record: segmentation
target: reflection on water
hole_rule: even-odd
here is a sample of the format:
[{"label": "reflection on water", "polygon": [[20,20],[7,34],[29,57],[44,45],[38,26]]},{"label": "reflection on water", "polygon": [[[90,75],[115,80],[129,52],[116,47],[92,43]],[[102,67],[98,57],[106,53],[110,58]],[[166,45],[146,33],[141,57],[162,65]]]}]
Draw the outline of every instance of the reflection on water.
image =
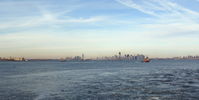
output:
[{"label": "reflection on water", "polygon": [[93,62],[95,61],[87,62],[21,62],[0,62],[0,96],[1,100],[86,100],[152,100],[199,100],[199,61],[195,60],[179,60],[175,61],[169,60],[155,60],[150,63],[128,62]]}]

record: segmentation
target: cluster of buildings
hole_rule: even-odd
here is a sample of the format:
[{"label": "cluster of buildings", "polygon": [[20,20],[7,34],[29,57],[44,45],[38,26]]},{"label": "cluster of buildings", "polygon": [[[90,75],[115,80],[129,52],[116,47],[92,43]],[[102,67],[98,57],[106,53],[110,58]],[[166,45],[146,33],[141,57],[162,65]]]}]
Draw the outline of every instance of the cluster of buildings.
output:
[{"label": "cluster of buildings", "polygon": [[0,56],[0,61],[28,61],[23,57],[9,57],[7,58],[5,57],[1,58]]},{"label": "cluster of buildings", "polygon": [[84,58],[84,54],[82,54],[82,56],[69,57],[59,59],[62,61],[84,61],[85,59]]},{"label": "cluster of buildings", "polygon": [[[98,57],[94,59],[85,59],[84,54],[80,55],[82,56],[77,56],[71,57],[61,58],[60,61],[84,61],[95,60],[99,60],[103,61],[101,60],[112,61],[142,61],[147,59],[150,60],[148,57],[142,54],[133,55],[131,54],[123,54],[123,56],[121,52],[119,52],[119,53],[113,56]],[[28,61],[28,60],[23,57],[0,57],[0,61]],[[192,60],[196,59],[199,60],[199,56],[181,56],[181,57],[165,58],[152,58],[155,59],[178,59],[176,60],[180,59],[178,60],[183,59],[188,59]],[[44,60],[58,60],[56,59],[39,59],[43,61]],[[29,61],[31,60],[39,60],[37,59],[29,59]]]},{"label": "cluster of buildings", "polygon": [[97,60],[119,60],[117,61],[121,60],[124,61],[137,60],[142,61],[147,57],[145,55],[141,54],[134,55],[130,54],[126,54],[122,55],[120,51],[118,54],[119,55],[110,56],[112,57],[107,57],[97,58]]},{"label": "cluster of buildings", "polygon": [[108,57],[98,57],[95,59],[86,59],[84,58],[84,54],[81,55],[83,56],[79,56],[71,57],[61,58],[60,61],[81,61],[96,60],[100,60],[115,61],[128,61],[135,60],[142,61],[147,57],[145,55],[141,54],[134,55],[128,54],[121,55],[123,54],[120,52],[119,51],[118,55],[116,55]]},{"label": "cluster of buildings", "polygon": [[199,59],[199,56],[185,56],[181,57],[175,57],[172,59],[191,59],[189,60],[195,59]]}]

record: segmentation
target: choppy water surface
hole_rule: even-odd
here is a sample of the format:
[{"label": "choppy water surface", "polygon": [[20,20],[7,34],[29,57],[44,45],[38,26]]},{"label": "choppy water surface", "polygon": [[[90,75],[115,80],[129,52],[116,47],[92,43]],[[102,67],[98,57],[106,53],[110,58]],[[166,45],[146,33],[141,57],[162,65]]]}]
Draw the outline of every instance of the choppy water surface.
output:
[{"label": "choppy water surface", "polygon": [[130,62],[110,62],[101,61],[79,62],[61,62],[55,61],[21,62],[0,62],[0,100],[199,100],[199,60],[154,60],[150,63]]}]

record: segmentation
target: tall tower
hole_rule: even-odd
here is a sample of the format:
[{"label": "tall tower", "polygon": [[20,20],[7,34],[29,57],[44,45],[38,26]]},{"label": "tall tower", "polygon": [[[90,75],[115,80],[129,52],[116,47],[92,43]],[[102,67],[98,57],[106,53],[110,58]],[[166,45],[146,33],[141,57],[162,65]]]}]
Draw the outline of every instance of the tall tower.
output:
[{"label": "tall tower", "polygon": [[84,54],[82,54],[82,60],[84,60]]},{"label": "tall tower", "polygon": [[121,52],[119,52],[119,59],[121,59]]}]

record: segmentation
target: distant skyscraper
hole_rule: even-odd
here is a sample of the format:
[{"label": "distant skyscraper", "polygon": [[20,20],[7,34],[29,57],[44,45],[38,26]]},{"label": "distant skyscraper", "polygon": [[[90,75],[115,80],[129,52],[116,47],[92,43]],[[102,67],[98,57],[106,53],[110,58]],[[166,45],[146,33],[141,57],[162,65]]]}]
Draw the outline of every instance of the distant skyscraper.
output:
[{"label": "distant skyscraper", "polygon": [[84,54],[82,54],[82,60],[84,60]]},{"label": "distant skyscraper", "polygon": [[119,59],[121,59],[121,52],[119,52]]},{"label": "distant skyscraper", "polygon": [[119,52],[119,56],[121,56],[121,52]]}]

